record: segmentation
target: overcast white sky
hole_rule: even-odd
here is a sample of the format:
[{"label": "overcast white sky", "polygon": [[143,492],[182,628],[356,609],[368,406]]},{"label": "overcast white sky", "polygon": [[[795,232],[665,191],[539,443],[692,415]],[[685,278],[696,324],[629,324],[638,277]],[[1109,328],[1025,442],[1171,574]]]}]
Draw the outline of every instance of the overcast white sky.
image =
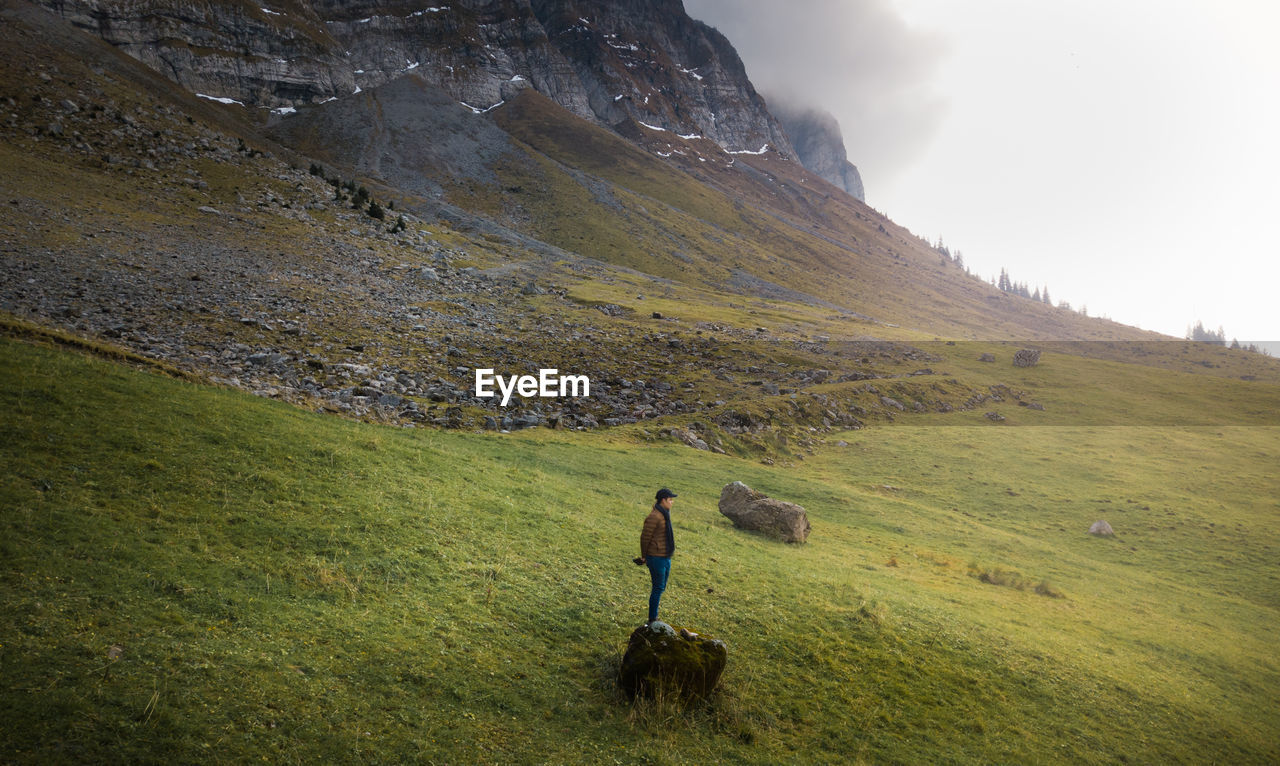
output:
[{"label": "overcast white sky", "polygon": [[1280,43],[1280,4],[1255,0],[1074,0],[1068,3],[1003,0],[684,0],[689,14],[718,28],[735,44],[760,92],[787,92],[838,117],[850,159],[862,172],[868,203],[930,241],[940,237],[984,278],[1006,266],[1013,278],[1096,315],[1180,337],[1197,320],[1244,342],[1280,341],[1280,231]]}]

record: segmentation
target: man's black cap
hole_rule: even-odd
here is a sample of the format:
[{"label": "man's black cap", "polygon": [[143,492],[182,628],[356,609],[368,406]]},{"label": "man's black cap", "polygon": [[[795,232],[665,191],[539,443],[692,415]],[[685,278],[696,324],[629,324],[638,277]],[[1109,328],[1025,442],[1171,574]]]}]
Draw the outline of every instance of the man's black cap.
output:
[{"label": "man's black cap", "polygon": [[667,498],[675,498],[678,496],[674,492],[669,489],[664,487],[657,492],[656,496],[656,500],[661,500]]}]

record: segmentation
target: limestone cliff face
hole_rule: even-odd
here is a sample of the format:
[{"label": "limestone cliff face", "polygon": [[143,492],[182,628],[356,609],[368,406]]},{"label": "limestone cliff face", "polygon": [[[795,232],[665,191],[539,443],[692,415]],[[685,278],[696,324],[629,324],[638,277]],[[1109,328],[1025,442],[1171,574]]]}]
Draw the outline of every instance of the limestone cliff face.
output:
[{"label": "limestone cliff face", "polygon": [[351,67],[340,52],[340,46],[308,3],[289,2],[287,10],[278,0],[256,3],[239,1],[213,2],[198,0],[36,0],[78,26],[94,33],[194,92],[240,101],[247,105],[279,107],[353,91],[355,86]]},{"label": "limestone cliff face", "polygon": [[758,150],[764,146],[794,157],[790,141],[752,86],[733,47],[719,32],[687,16],[680,0],[156,0],[36,0],[80,27],[91,31],[195,92],[261,107],[284,108],[345,97],[411,73],[476,109],[487,109],[523,87],[533,87],[577,115],[611,126],[628,119],[681,133],[702,135],[731,150]]},{"label": "limestone cliff face", "polygon": [[795,149],[797,157],[805,168],[844,190],[859,200],[865,200],[863,184],[857,168],[848,161],[840,127],[836,119],[829,113],[818,109],[792,106],[781,100],[773,100],[770,107],[771,111],[781,123]]},{"label": "limestone cliff face", "polygon": [[711,138],[726,148],[737,150],[760,150],[764,145],[793,157],[790,142],[748,79],[743,64],[728,40],[714,29],[687,16],[680,0],[532,0],[545,29],[574,68],[587,93],[592,112],[608,125],[628,117],[686,135],[696,134]]}]

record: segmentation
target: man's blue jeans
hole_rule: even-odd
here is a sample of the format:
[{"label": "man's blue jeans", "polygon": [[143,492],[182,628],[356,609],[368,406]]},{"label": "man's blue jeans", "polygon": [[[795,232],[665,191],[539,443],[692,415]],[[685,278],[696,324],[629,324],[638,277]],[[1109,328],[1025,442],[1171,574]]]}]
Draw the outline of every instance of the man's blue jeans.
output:
[{"label": "man's blue jeans", "polygon": [[657,620],[660,600],[666,586],[670,571],[670,557],[647,556],[645,560],[650,572],[652,587],[649,602],[648,618],[649,622]]}]

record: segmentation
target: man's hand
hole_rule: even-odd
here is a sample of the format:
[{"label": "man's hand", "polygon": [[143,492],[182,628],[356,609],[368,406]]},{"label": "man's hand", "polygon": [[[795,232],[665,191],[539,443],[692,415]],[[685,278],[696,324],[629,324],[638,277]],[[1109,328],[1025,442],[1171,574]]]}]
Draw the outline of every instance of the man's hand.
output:
[{"label": "man's hand", "polygon": [[637,565],[644,565],[646,562],[645,558],[641,557],[637,557],[632,560]]}]

